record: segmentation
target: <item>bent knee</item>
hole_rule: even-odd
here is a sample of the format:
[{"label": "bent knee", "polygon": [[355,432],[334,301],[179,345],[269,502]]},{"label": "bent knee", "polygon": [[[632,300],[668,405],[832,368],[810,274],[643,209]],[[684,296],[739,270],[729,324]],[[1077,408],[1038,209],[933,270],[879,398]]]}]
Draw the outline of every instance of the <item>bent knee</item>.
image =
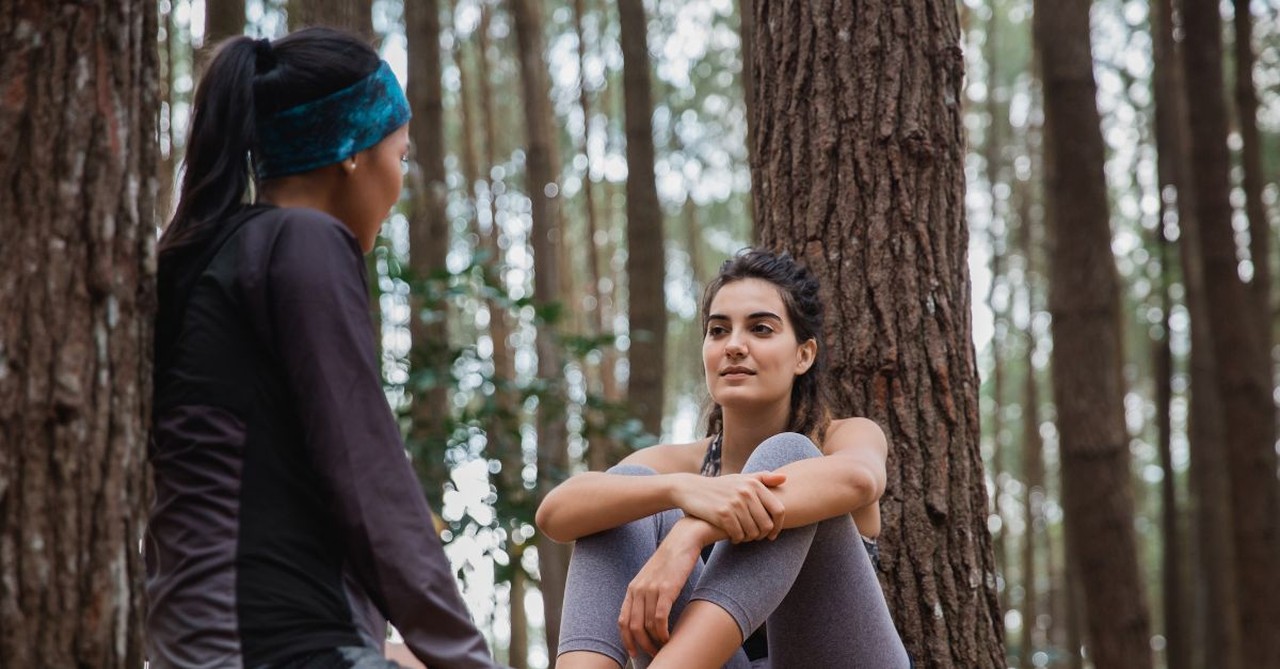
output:
[{"label": "bent knee", "polygon": [[743,469],[744,473],[760,471],[771,471],[800,460],[822,457],[822,452],[811,439],[804,435],[792,432],[785,432],[773,435],[759,444],[748,459]]}]

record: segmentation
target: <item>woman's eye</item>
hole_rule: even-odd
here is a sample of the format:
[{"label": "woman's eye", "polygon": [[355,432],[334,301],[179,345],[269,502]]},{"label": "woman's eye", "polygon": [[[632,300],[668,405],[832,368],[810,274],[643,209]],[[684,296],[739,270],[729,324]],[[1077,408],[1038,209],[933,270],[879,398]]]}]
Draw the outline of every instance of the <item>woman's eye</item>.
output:
[{"label": "woman's eye", "polygon": [[770,325],[762,324],[757,324],[752,328],[755,333],[762,334],[773,334],[773,329]]},{"label": "woman's eye", "polygon": [[712,337],[719,336],[725,333],[726,329],[721,326],[712,326],[707,329],[707,335]]}]

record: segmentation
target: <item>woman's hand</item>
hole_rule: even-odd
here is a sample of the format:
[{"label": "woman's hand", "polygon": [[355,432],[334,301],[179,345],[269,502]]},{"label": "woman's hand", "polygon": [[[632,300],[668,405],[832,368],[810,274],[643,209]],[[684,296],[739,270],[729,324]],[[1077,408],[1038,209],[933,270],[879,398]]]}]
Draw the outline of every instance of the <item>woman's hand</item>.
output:
[{"label": "woman's hand", "polygon": [[698,519],[686,517],[677,522],[655,552],[631,582],[621,607],[618,623],[623,643],[629,655],[634,657],[640,648],[652,656],[670,639],[669,618],[674,602],[687,582],[704,544],[713,542],[717,533],[716,528]]},{"label": "woman's hand", "polygon": [[723,530],[734,543],[756,540],[767,537],[774,540],[782,529],[785,516],[785,506],[770,489],[783,484],[787,478],[785,474],[770,472],[758,472],[750,474],[737,474],[714,477],[692,477],[676,490],[674,502],[688,515],[699,518]]}]

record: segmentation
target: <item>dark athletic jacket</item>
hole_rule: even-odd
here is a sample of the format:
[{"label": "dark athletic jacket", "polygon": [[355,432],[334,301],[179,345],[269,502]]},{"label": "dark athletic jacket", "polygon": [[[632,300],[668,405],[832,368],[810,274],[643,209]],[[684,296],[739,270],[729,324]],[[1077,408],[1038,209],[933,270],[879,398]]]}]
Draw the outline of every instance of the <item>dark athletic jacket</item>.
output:
[{"label": "dark athletic jacket", "polygon": [[252,206],[225,221],[211,237],[165,255],[160,262],[155,375],[154,430],[149,455],[156,487],[146,540],[149,653],[152,667],[254,667],[318,649],[355,645],[382,646],[388,618],[402,632],[409,647],[433,669],[488,669],[495,666],[463,603],[380,384],[362,256],[355,237],[337,219],[313,210]]}]

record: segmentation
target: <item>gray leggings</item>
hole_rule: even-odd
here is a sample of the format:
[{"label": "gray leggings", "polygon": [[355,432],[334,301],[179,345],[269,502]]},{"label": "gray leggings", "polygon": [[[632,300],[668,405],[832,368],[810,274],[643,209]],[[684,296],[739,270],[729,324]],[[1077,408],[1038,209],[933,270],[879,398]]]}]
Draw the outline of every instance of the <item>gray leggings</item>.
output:
[{"label": "gray leggings", "polygon": [[[720,606],[736,620],[744,639],[767,621],[769,656],[767,667],[774,669],[906,669],[911,664],[891,619],[878,581],[851,517],[844,515],[812,525],[785,530],[775,541],[718,542],[704,568],[699,560],[672,609],[672,627],[690,600],[705,600]],[[591,651],[607,655],[625,667],[627,656],[616,624],[627,586],[683,513],[675,508],[576,541],[565,593],[559,652]],[[822,455],[812,441],[801,435],[786,432],[770,438],[758,446],[745,464],[744,473],[774,470],[792,462]],[[655,472],[644,466],[620,465],[609,470],[613,474],[650,475]],[[740,669],[752,666],[741,648],[724,667]],[[637,659],[637,666],[647,666],[649,657]]]}]

